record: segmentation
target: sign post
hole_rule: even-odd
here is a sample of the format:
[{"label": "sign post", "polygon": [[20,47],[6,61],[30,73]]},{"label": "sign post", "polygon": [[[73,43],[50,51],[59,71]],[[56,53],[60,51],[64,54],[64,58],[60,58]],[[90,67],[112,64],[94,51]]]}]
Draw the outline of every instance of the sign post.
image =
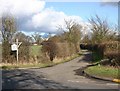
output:
[{"label": "sign post", "polygon": [[17,48],[16,53],[17,63],[18,65],[18,39],[16,39]]},{"label": "sign post", "polygon": [[12,51],[16,51],[16,55],[17,63],[18,65],[18,52],[19,54],[18,49],[22,43],[23,42],[18,42],[18,39],[16,39],[16,41],[13,45],[12,43],[11,49]]}]

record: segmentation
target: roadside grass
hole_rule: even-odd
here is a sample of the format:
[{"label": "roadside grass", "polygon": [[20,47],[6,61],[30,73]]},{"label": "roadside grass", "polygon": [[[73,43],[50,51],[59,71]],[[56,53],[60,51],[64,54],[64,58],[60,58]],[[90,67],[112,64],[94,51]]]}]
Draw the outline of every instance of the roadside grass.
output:
[{"label": "roadside grass", "polygon": [[48,67],[52,65],[52,63],[48,63],[44,64],[42,63],[38,63],[40,64],[24,64],[12,65],[6,65],[2,66],[2,69],[8,70],[12,69],[23,68],[39,68]]},{"label": "roadside grass", "polygon": [[109,78],[114,79],[120,79],[119,75],[120,77],[119,71],[120,73],[120,69],[108,66],[104,66],[98,65],[97,66],[93,66],[89,67],[86,69],[85,70],[86,73],[96,76]]},{"label": "roadside grass", "polygon": [[54,64],[58,64],[68,62],[71,60],[72,60],[80,56],[80,54],[76,54],[72,55],[72,56],[61,59],[56,58],[55,60],[54,58],[54,62],[53,60]]},{"label": "roadside grass", "polygon": [[50,60],[48,63],[44,63],[32,64],[21,64],[15,65],[17,64],[13,65],[4,65],[0,67],[1,68],[7,70],[21,68],[40,68],[51,67],[55,65],[56,65],[70,61],[75,58],[81,55],[76,54],[74,55],[73,56],[62,59],[58,59],[60,60],[56,62],[57,59],[54,60],[56,61],[51,62]]}]

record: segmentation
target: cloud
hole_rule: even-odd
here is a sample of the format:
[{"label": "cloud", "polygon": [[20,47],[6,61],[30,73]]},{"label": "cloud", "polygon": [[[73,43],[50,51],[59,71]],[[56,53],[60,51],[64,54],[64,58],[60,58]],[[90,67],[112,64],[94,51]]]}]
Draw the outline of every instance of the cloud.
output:
[{"label": "cloud", "polygon": [[118,4],[119,0],[101,0],[101,5],[104,6],[106,5],[115,6],[113,7],[118,6]]},{"label": "cloud", "polygon": [[101,2],[119,2],[119,0],[101,0]]},{"label": "cloud", "polygon": [[76,21],[77,22],[82,24],[83,22],[81,17],[73,15],[73,16],[66,15],[64,12],[60,11],[55,11],[55,10],[51,8],[48,8],[43,11],[37,14],[36,14],[25,24],[26,28],[29,28],[29,31],[38,30],[36,31],[45,32],[50,32],[54,33],[58,32],[57,27],[57,26],[61,25],[63,28],[65,25],[65,24],[64,20],[68,20],[71,19]]},{"label": "cloud", "polygon": [[45,2],[44,1],[36,0],[0,0],[0,14],[4,14],[5,13],[14,15],[18,17],[19,15],[19,17],[23,17],[31,15],[35,13],[37,13],[41,11],[44,7],[45,6]]},{"label": "cloud", "polygon": [[[65,26],[65,24],[64,19],[68,19],[66,20],[72,19],[84,26],[84,28],[87,27],[86,25],[80,16],[72,15],[67,15],[63,12],[61,11],[57,11],[53,9],[55,8],[49,7],[50,8],[45,8],[45,1],[35,0],[0,0],[0,15],[5,14],[11,14],[15,16],[17,20],[18,29],[21,31],[28,32],[37,32],[48,33],[52,33],[54,34],[59,32],[61,32],[57,30],[57,26],[60,25],[63,27]],[[88,29],[86,28],[86,30],[90,30]]]},{"label": "cloud", "polygon": [[34,15],[31,19],[32,20],[27,21],[26,25],[25,23],[26,27],[26,28],[38,30],[36,31],[46,32],[50,32],[48,31],[52,32],[55,32],[56,31],[56,27],[58,24],[62,24],[64,20],[64,19],[66,16],[63,12],[59,12],[55,11],[52,9],[45,9],[45,10],[41,12]]}]

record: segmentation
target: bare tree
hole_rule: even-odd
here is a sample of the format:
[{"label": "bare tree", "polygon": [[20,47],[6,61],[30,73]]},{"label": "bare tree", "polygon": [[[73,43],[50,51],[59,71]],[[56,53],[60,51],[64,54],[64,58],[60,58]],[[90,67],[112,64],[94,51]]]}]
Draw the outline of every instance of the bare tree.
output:
[{"label": "bare tree", "polygon": [[2,17],[2,29],[0,30],[2,34],[2,56],[3,60],[1,61],[6,62],[11,62],[12,60],[10,58],[10,54],[11,52],[10,47],[10,43],[12,40],[13,36],[17,29],[16,28],[16,24],[15,19],[11,16],[4,16],[6,17]]},{"label": "bare tree", "polygon": [[82,33],[81,32],[82,26],[74,21],[72,20],[68,20],[70,21],[65,20],[66,28],[66,30],[69,30],[67,31],[64,31],[65,35],[65,39],[70,43],[73,43],[75,47],[77,53],[79,50],[78,51],[78,46],[79,44],[81,39],[81,35]]},{"label": "bare tree", "polygon": [[106,19],[102,20],[97,14],[95,17],[91,17],[91,19],[89,19],[89,21],[92,26],[91,31],[92,29],[93,34],[92,32],[92,39],[93,43],[100,43],[105,40],[106,40],[107,37],[109,33],[110,28]]},{"label": "bare tree", "polygon": [[87,35],[85,35],[82,40],[82,43],[87,43],[88,45],[91,41],[89,36]]},{"label": "bare tree", "polygon": [[2,39],[2,32],[1,34],[2,28],[2,18],[0,16],[0,43]]},{"label": "bare tree", "polygon": [[16,24],[15,19],[11,16],[5,16],[7,17],[2,17],[2,30],[1,30],[3,42],[7,41],[10,42],[13,36],[17,29],[16,28]]},{"label": "bare tree", "polygon": [[18,39],[21,43],[22,41],[22,44],[19,49],[19,62],[27,62],[25,61],[29,62],[29,51],[30,41],[30,37],[21,32],[17,32],[14,36],[14,40]]},{"label": "bare tree", "polygon": [[40,43],[42,40],[41,35],[39,33],[35,32],[32,36],[32,38],[33,38],[35,43],[40,44]]}]

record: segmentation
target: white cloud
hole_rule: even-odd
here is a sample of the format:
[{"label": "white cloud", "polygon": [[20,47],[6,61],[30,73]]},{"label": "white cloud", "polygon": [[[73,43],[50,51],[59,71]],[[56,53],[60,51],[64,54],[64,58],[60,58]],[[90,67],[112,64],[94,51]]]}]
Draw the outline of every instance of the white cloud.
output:
[{"label": "white cloud", "polygon": [[32,14],[40,12],[44,7],[45,6],[45,2],[44,1],[36,0],[0,0],[0,14],[6,13],[9,14],[9,13],[18,17],[19,15],[20,17],[27,16],[32,15]]},{"label": "white cloud", "polygon": [[28,29],[32,31],[35,30],[42,32],[50,32],[54,33],[58,32],[57,27],[57,26],[61,25],[63,27],[65,25],[65,21],[63,20],[67,20],[71,19],[74,20],[84,26],[85,26],[85,24],[82,19],[81,17],[73,15],[73,16],[66,15],[64,12],[58,11],[53,10],[55,9],[50,8],[49,9],[45,9],[45,10],[39,13],[34,15],[31,19],[32,20],[30,20],[25,24],[27,29],[28,28],[30,28]]},{"label": "white cloud", "polygon": [[104,6],[108,5],[112,6],[117,7],[118,5],[119,0],[101,0],[101,5]]},{"label": "white cloud", "polygon": [[119,0],[101,0],[101,2],[119,2]]},{"label": "white cloud", "polygon": [[62,12],[58,12],[52,9],[45,9],[45,10],[39,13],[34,15],[31,19],[32,20],[29,20],[26,24],[26,25],[29,29],[31,27],[38,30],[43,32],[44,30],[44,32],[48,31],[49,33],[49,31],[54,32],[56,31],[56,27],[58,24],[62,24],[64,20],[64,18],[67,16]]},{"label": "white cloud", "polygon": [[27,32],[35,32],[56,33],[58,32],[57,27],[58,25],[62,25],[64,27],[65,24],[64,19],[68,19],[66,20],[73,19],[77,21],[75,22],[77,22],[84,26],[84,28],[86,28],[86,32],[88,29],[86,27],[89,27],[87,26],[86,26],[86,22],[85,24],[80,16],[71,15],[73,16],[67,15],[63,12],[61,11],[57,11],[52,8],[49,8],[45,9],[45,1],[35,0],[0,0],[0,15],[4,14],[5,13],[15,15],[13,16],[17,17],[18,24],[19,26],[19,30]]}]

